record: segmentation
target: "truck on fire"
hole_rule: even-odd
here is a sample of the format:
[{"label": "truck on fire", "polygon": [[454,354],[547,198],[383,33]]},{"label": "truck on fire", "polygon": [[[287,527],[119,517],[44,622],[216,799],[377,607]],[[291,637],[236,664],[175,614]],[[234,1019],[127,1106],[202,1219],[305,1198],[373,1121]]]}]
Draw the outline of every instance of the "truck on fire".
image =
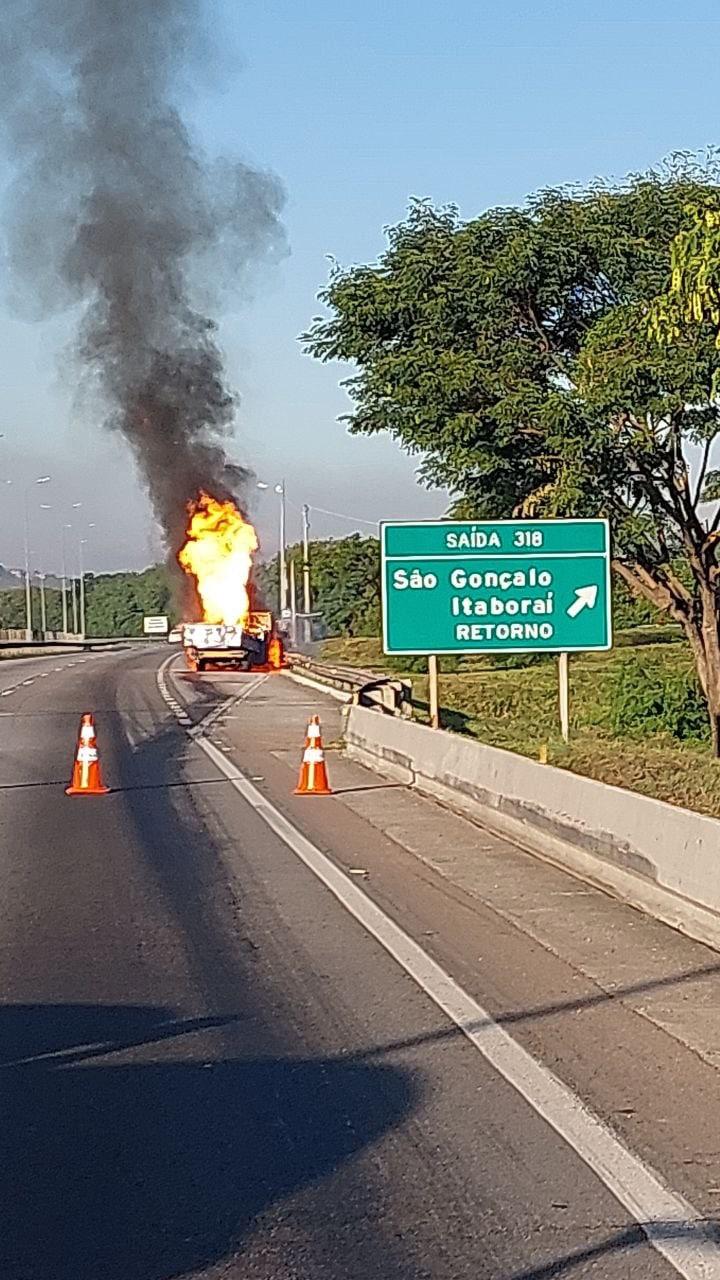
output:
[{"label": "truck on fire", "polygon": [[192,671],[201,672],[209,668],[248,670],[270,667],[279,667],[282,662],[282,645],[274,630],[272,614],[268,611],[252,611],[244,624],[209,623],[203,622],[182,624],[182,640],[186,666]]}]

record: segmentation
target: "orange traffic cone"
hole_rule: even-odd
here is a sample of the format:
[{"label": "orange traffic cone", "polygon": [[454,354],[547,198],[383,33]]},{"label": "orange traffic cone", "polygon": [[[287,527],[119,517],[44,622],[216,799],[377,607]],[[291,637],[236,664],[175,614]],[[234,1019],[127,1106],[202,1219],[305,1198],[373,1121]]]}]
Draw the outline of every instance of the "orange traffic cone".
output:
[{"label": "orange traffic cone", "polygon": [[331,795],[332,791],[329,784],[323,749],[319,716],[313,716],[308,726],[298,785],[295,790],[294,795]]},{"label": "orange traffic cone", "polygon": [[71,782],[66,789],[66,795],[100,795],[107,794],[109,789],[102,784],[94,722],[91,714],[85,713],[82,717],[79,730],[78,741]]}]

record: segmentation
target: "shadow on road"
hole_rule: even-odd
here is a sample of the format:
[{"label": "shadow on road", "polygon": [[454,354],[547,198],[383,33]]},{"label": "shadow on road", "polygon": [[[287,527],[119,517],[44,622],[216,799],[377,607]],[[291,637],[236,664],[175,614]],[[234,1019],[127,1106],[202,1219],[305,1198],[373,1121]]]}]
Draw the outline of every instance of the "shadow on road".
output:
[{"label": "shadow on road", "polygon": [[509,1276],[506,1280],[554,1280],[570,1273],[581,1274],[575,1269],[586,1263],[593,1263],[613,1253],[627,1254],[628,1276],[632,1276],[632,1264],[629,1254],[635,1248],[647,1249],[648,1238],[658,1243],[675,1242],[689,1246],[695,1245],[708,1252],[709,1266],[720,1237],[717,1223],[701,1221],[696,1223],[655,1221],[644,1226],[638,1225],[615,1233],[599,1243],[585,1249],[575,1250],[548,1262]]},{"label": "shadow on road", "polygon": [[0,1007],[0,1181],[1,1191],[0,1276],[8,1280],[168,1280],[225,1259],[241,1247],[257,1216],[282,1199],[327,1176],[407,1115],[415,1103],[414,1085],[400,1069],[328,1059],[204,1057],[201,1045],[194,1049],[193,1033],[224,1023],[222,1018],[177,1021],[168,1009],[132,1006],[28,1005]]},{"label": "shadow on road", "polygon": [[[193,808],[193,790],[200,791],[212,781],[204,778],[201,783],[189,782],[183,775],[176,749],[178,731],[172,726],[146,742],[129,761],[125,756],[117,791],[133,792],[146,789],[143,780],[148,777],[155,779],[148,791],[154,793],[156,804],[132,807],[131,814],[150,862],[163,882],[168,900],[173,902],[185,930],[194,935],[201,902],[211,899],[208,877],[224,882],[227,876],[222,853],[207,835]],[[619,985],[610,992],[600,988],[591,993],[523,1008],[493,1011],[492,1021],[504,1027],[526,1024],[667,990],[678,990],[689,984],[720,975],[720,958],[659,977],[650,977]],[[369,1050],[371,1056],[462,1036],[463,1032],[451,1023],[446,1028],[388,1046],[383,1050]],[[216,945],[217,929],[206,929],[198,950],[205,955]],[[188,831],[194,831],[191,849],[202,851],[203,857],[182,857],[181,852],[188,844]],[[491,1022],[479,1020],[467,1029],[471,1032],[482,1031]],[[380,783],[378,789],[403,788],[404,784]],[[225,955],[225,967],[232,966],[232,956]],[[168,862],[166,852],[173,850],[172,862]],[[228,785],[225,779],[218,779],[220,785]],[[184,812],[179,797],[185,800]]]}]

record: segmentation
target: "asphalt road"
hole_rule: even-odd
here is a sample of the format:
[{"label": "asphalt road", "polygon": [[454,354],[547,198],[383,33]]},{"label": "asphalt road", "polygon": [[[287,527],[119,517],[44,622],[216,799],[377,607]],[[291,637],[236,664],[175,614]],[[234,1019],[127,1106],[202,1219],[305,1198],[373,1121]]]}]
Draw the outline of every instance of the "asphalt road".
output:
[{"label": "asphalt road", "polygon": [[[168,649],[3,663],[0,672],[0,1272],[1,1280],[165,1280],[182,1276],[258,1280],[542,1280],[554,1276],[667,1280],[677,1275],[578,1155],[475,1050],[421,990],[240,797],[177,722],[158,692],[155,674]],[[96,714],[108,797],[72,799],[65,796],[80,713]],[[194,717],[220,706],[223,690],[211,681],[195,685]],[[340,811],[326,848],[341,850],[350,831]]]}]

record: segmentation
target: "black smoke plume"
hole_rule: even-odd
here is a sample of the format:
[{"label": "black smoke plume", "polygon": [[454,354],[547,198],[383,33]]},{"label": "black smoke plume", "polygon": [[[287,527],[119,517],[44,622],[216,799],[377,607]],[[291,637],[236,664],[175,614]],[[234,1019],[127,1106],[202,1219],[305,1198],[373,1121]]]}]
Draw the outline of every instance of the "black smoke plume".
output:
[{"label": "black smoke plume", "polygon": [[71,305],[78,309],[77,352],[86,380],[102,395],[109,423],[129,441],[171,551],[182,543],[188,502],[203,488],[222,498],[239,496],[245,473],[227,459],[224,443],[233,425],[237,400],[228,385],[207,301],[229,292],[242,296],[250,270],[284,250],[279,218],[283,194],[277,179],[239,162],[210,162],[193,143],[176,103],[196,72],[214,68],[207,34],[208,0],[3,0],[0,41],[0,128],[6,135],[11,180],[6,206],[7,258],[10,282],[19,306],[39,319]]}]

